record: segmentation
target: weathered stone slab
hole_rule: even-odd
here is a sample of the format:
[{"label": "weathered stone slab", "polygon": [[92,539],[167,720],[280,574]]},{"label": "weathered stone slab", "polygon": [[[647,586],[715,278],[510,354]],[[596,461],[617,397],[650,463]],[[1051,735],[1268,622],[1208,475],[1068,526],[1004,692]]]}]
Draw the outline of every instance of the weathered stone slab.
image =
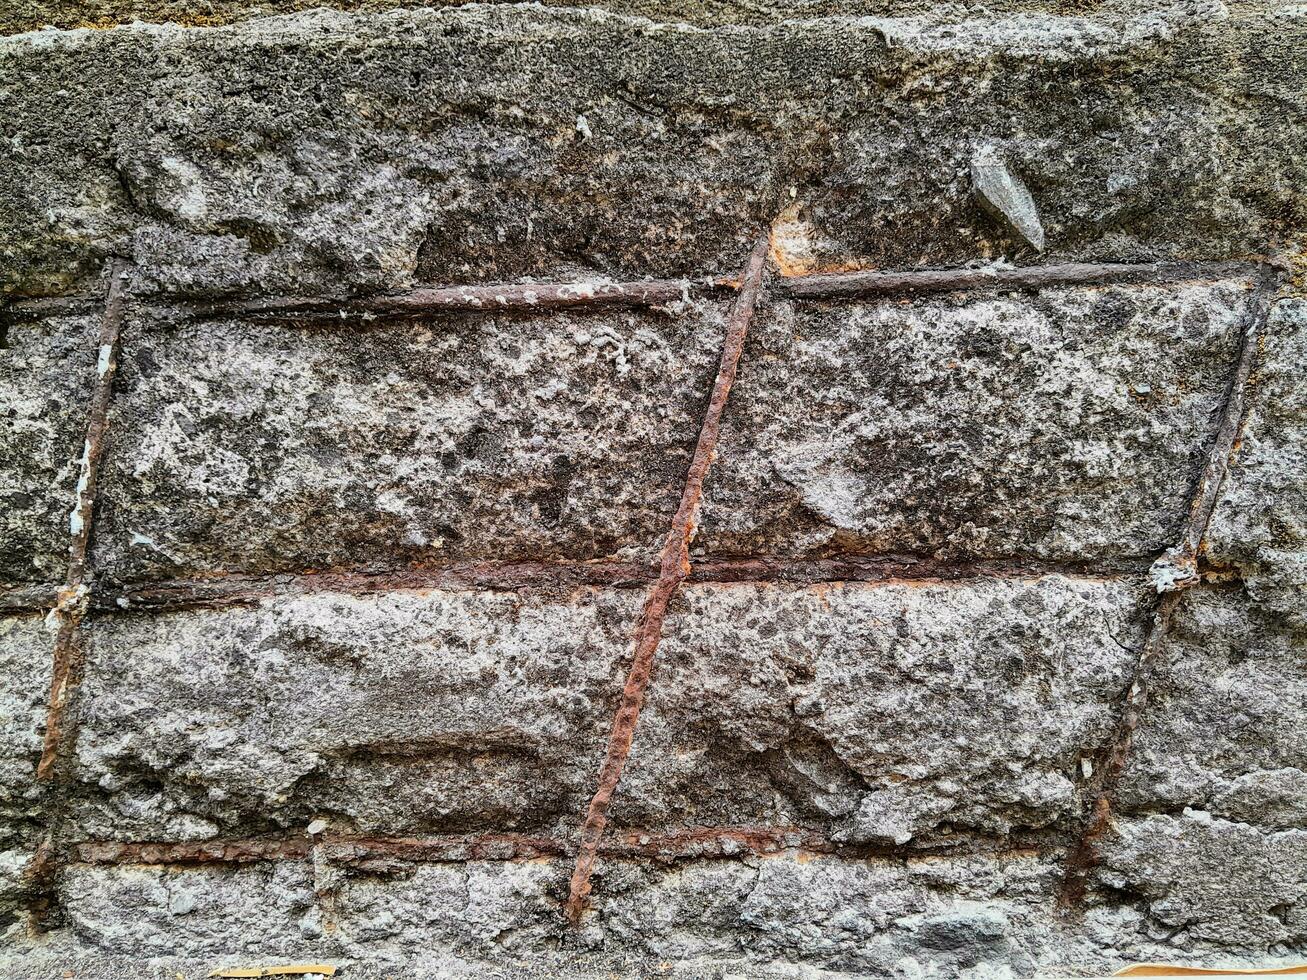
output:
[{"label": "weathered stone slab", "polygon": [[1117,807],[1126,810],[1177,810],[1189,806],[1223,818],[1275,828],[1307,828],[1307,629],[1281,614],[1251,601],[1243,588],[1197,589],[1186,594],[1173,620],[1153,675],[1149,701],[1117,794]]},{"label": "weathered stone slab", "polygon": [[719,357],[722,310],[697,303],[674,313],[557,314],[546,317],[456,316],[369,326],[302,329],[266,324],[211,322],[158,323],[135,330],[123,360],[101,486],[97,560],[103,574],[121,579],[182,576],[205,572],[403,565],[469,559],[651,558],[671,524]]},{"label": "weathered stone slab", "polygon": [[1248,417],[1206,537],[1208,559],[1236,567],[1252,593],[1260,602],[1276,607],[1307,627],[1307,476],[1307,388],[1302,381],[1307,373],[1307,299],[1284,299],[1271,308],[1249,394]]},{"label": "weathered stone slab", "polygon": [[271,600],[256,609],[117,617],[99,622],[85,687],[85,707],[77,750],[81,783],[78,822],[82,838],[181,840],[246,834],[323,819],[334,829],[378,833],[480,830],[549,830],[561,821],[574,823],[588,798],[606,741],[629,645],[638,593],[582,591],[559,595],[500,593],[400,593],[362,598],[333,594]]},{"label": "weathered stone slab", "polygon": [[700,545],[710,553],[801,555],[845,551],[1084,560],[1147,556],[1175,542],[1221,401],[1249,298],[1247,281],[1045,290],[1034,296],[953,296],[913,301],[776,304],[755,323],[728,410],[718,463],[708,490]]},{"label": "weathered stone slab", "polygon": [[32,581],[63,582],[70,534],[69,521],[86,431],[86,418],[97,355],[95,317],[59,316],[46,319],[0,321],[0,502],[0,584]]},{"label": "weathered stone slab", "polygon": [[86,947],[141,958],[164,956],[196,956],[221,957],[230,965],[249,966],[249,956],[307,956],[312,962],[321,951],[322,925],[314,894],[311,867],[306,863],[282,863],[240,868],[212,868],[73,866],[60,876],[59,895],[73,931]]},{"label": "weathered stone slab", "polygon": [[1037,828],[1069,826],[1084,805],[1076,793],[1081,761],[1110,736],[1120,695],[1127,688],[1146,598],[1138,583],[1047,577],[1031,580],[984,580],[946,585],[853,583],[807,587],[768,585],[698,586],[687,588],[668,621],[657,670],[614,810],[617,824],[658,828],[702,825],[807,827],[848,843],[933,844],[967,833],[1006,835]]},{"label": "weathered stone slab", "polygon": [[[415,281],[505,279],[587,268],[628,277],[737,270],[758,232],[783,215],[786,266],[949,264],[1028,251],[983,211],[972,186],[970,162],[980,147],[992,147],[1032,194],[1052,256],[1221,257],[1263,250],[1304,213],[1303,129],[1284,120],[1304,94],[1303,16],[1297,8],[1229,10],[1225,4],[1111,11],[1093,17],[1022,13],[976,15],[953,8],[914,16],[800,19],[791,11],[761,14],[768,26],[700,29],[592,10],[473,4],[454,8],[354,14],[316,12],[210,29],[136,25],[106,31],[38,32],[0,40],[7,132],[19,134],[0,177],[0,247],[6,251],[3,288],[24,293],[63,291],[114,248],[136,260],[142,286],[199,291],[338,291],[393,288]],[[683,15],[712,23],[714,12],[683,3]],[[649,3],[633,9],[660,17],[679,15]],[[813,12],[849,13],[832,3]]]},{"label": "weathered stone slab", "polygon": [[1246,824],[1219,819],[1206,812],[1189,810],[1180,817],[1156,815],[1138,820],[1116,820],[1115,833],[1098,846],[1105,862],[1099,878],[1112,888],[1144,897],[1153,932],[1166,936],[1177,947],[1208,944],[1242,950],[1242,955],[1256,962],[1270,955],[1301,956],[1307,937],[1307,830],[1298,829],[1270,832]]},{"label": "weathered stone slab", "polygon": [[665,865],[603,860],[595,890],[603,902],[577,935],[563,934],[557,906],[571,868],[563,861],[418,864],[395,876],[351,875],[315,899],[307,863],[221,868],[73,866],[60,881],[76,941],[63,947],[82,954],[218,958],[222,966],[246,962],[251,955],[356,963],[350,970],[370,979],[397,968],[414,977],[552,975],[596,979],[615,972],[639,975],[783,977],[812,976],[814,968],[835,971],[831,976],[891,975],[896,968],[930,976],[1107,974],[1141,958],[1195,964],[1223,955],[1266,956],[1261,940],[1216,945],[1194,928],[1177,943],[1166,938],[1176,932],[1122,903],[1092,905],[1072,928],[1053,911],[1061,870],[1057,854],[1016,853],[910,861],[855,861],[794,852],[769,859]]}]

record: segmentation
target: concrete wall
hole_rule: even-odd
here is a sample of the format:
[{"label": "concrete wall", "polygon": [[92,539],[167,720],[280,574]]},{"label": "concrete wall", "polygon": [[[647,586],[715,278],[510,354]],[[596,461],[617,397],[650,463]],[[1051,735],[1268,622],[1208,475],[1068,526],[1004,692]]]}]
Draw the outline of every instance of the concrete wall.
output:
[{"label": "concrete wall", "polygon": [[1104,973],[1136,960],[1266,964],[1307,958],[1307,266],[1307,16],[1291,4],[792,4],[350,6],[89,2],[9,5],[0,26],[0,679],[0,910],[6,975],[160,975],[293,957],[348,965],[350,975],[1013,976]]}]

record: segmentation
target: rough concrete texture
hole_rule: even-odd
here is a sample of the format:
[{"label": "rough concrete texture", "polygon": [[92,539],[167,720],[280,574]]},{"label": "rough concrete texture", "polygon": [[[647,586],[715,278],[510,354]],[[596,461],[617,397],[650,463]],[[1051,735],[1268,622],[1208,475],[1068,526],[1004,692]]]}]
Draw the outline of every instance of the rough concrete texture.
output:
[{"label": "rough concrete texture", "polygon": [[[210,953],[205,965],[249,962],[231,956],[227,939],[233,931],[257,933],[248,948],[261,962],[320,960],[345,964],[349,976],[382,976],[397,968],[405,976],[676,976],[721,977],[915,976],[1006,977],[1113,969],[1131,955],[1199,963],[1229,939],[1194,925],[1181,943],[1163,924],[1203,897],[1185,893],[1151,901],[1146,910],[1093,906],[1074,927],[1052,913],[1050,898],[1061,874],[1057,853],[1015,852],[966,858],[854,861],[800,854],[757,860],[660,865],[626,861],[601,863],[600,880],[606,911],[577,935],[565,932],[557,916],[568,868],[556,861],[420,864],[399,877],[353,874],[333,879],[329,897],[315,899],[315,872],[307,862],[239,869],[74,867],[64,874],[73,940],[64,939],[66,951],[120,954],[164,953],[177,941],[194,953]],[[1293,891],[1294,869],[1268,875],[1265,855],[1242,853],[1262,900],[1278,904]],[[1122,849],[1105,875],[1125,886],[1134,880],[1114,867],[1155,853]],[[1150,895],[1164,895],[1177,885],[1164,874],[1147,885]],[[1176,851],[1182,843],[1168,839],[1159,851]],[[1293,860],[1288,844],[1275,856]]]},{"label": "rough concrete texture", "polygon": [[602,750],[638,603],[636,593],[588,591],[557,596],[435,592],[360,598],[329,594],[270,601],[257,609],[117,617],[99,630],[90,663],[79,744],[79,831],[86,839],[187,840],[244,836],[321,820],[336,829],[378,834],[488,830],[549,831],[581,810]]},{"label": "rough concrete texture", "polygon": [[1307,702],[1307,633],[1299,622],[1249,600],[1241,588],[1202,589],[1186,596],[1169,633],[1153,679],[1154,697],[1117,799],[1120,809],[1178,812],[1188,806],[1221,818],[1274,828],[1296,828],[1307,831],[1307,734],[1301,713]]},{"label": "rough concrete texture", "polygon": [[1212,561],[1235,566],[1257,600],[1274,606],[1303,626],[1307,626],[1307,495],[1307,391],[1302,382],[1307,369],[1307,300],[1292,297],[1275,304],[1271,311],[1252,390],[1248,419],[1212,522],[1207,551]]},{"label": "rough concrete texture", "polygon": [[708,553],[799,555],[849,552],[1034,557],[1073,560],[1138,557],[1166,548],[1186,515],[1193,477],[1201,466],[1249,300],[1244,282],[1041,291],[1038,296],[956,296],[910,302],[891,300],[870,304],[776,304],[754,326],[723,436],[720,476],[709,488],[701,545]]},{"label": "rough concrete texture", "polygon": [[1081,760],[1108,739],[1141,635],[1142,591],[1138,583],[1050,578],[941,585],[703,586],[690,588],[667,625],[657,681],[642,719],[614,819],[634,826],[792,826],[818,830],[841,843],[886,845],[949,845],[978,834],[996,836],[1075,824],[1083,805],[1077,794]]},{"label": "rough concrete texture", "polygon": [[34,294],[65,291],[115,250],[137,261],[141,289],[303,292],[395,288],[416,280],[471,281],[589,269],[625,276],[733,271],[756,233],[789,205],[818,265],[956,263],[1021,251],[973,196],[970,163],[980,145],[994,146],[1032,195],[1043,220],[1048,255],[1229,257],[1280,242],[1304,216],[1304,51],[1302,7],[1243,8],[1200,2],[1090,16],[1021,12],[984,14],[951,7],[903,17],[789,19],[750,28],[706,29],[592,10],[497,4],[354,15],[322,11],[208,29],[139,25],[104,31],[43,31],[0,39],[7,163],[0,175],[0,251],[5,291]]},{"label": "rough concrete texture", "polygon": [[[309,10],[325,6],[348,11],[381,11],[413,5],[400,0],[337,0],[329,5],[313,0],[170,0],[63,0],[55,6],[40,0],[10,0],[0,15],[0,33],[15,33],[47,27],[72,28],[90,26],[104,27],[135,21],[173,22],[194,26],[215,26],[255,17]],[[768,0],[743,5],[725,0],[605,0],[589,6],[665,21],[682,21],[700,25],[767,24],[803,17],[932,15],[938,13],[932,0]],[[1138,0],[1085,1],[1081,0],[993,0],[977,12],[1096,14],[1110,24],[1152,8]],[[1276,4],[1259,0],[1237,0],[1226,7],[1239,13],[1274,10]],[[444,0],[426,6],[456,6],[458,0]],[[549,0],[546,6],[574,6],[557,0]]]},{"label": "rough concrete texture", "polygon": [[[1307,195],[1307,6],[1266,2],[815,0],[603,0],[592,7],[349,0],[311,12],[304,0],[11,0],[0,9],[0,502],[0,975],[192,978],[222,966],[322,959],[348,980],[412,977],[883,977],[905,980],[1104,974],[1136,961],[1261,965],[1307,959],[1307,405],[1303,235]],[[334,316],[349,300],[422,286],[608,282],[684,278],[667,305]],[[107,257],[127,267],[118,373],[96,374]],[[1149,586],[1149,564],[1175,547],[1196,551],[1196,586],[1164,599]],[[88,537],[73,537],[69,519],[87,432],[104,453],[87,455]],[[316,317],[250,314],[245,299],[327,298]],[[858,269],[888,292],[832,297],[826,273]],[[922,268],[983,279],[1001,267],[1008,282],[944,291]],[[1060,273],[1025,265],[1185,262]],[[1229,395],[1251,329],[1252,375]],[[68,565],[69,543],[90,545],[86,571]],[[694,475],[711,460],[699,513]]]},{"label": "rough concrete texture", "polygon": [[21,582],[63,582],[67,561],[70,514],[86,430],[86,417],[96,361],[95,318],[76,316],[5,320],[0,311],[0,581],[9,586]]},{"label": "rough concrete texture", "polygon": [[1185,810],[1182,816],[1158,815],[1118,822],[1115,834],[1101,846],[1104,852],[1103,884],[1118,892],[1141,896],[1146,903],[1150,933],[1178,947],[1209,944],[1264,949],[1271,955],[1301,954],[1307,930],[1307,829],[1270,831],[1244,823],[1227,821],[1202,810]]},{"label": "rough concrete texture", "polygon": [[167,868],[116,869],[70,868],[61,884],[72,932],[89,945],[110,952],[145,958],[173,953],[179,942],[195,955],[221,954],[230,949],[232,934],[242,935],[241,949],[246,956],[291,953],[322,933],[314,894],[312,868],[304,863],[287,862],[229,873]]},{"label": "rough concrete texture", "polygon": [[674,512],[722,341],[720,309],[695,303],[673,311],[443,318],[341,329],[304,328],[211,321],[169,323],[163,318],[136,325],[122,367],[103,482],[97,564],[111,578],[173,577],[220,571],[264,572],[485,559],[651,559]]},{"label": "rough concrete texture", "polygon": [[45,795],[33,778],[41,752],[50,686],[53,639],[38,615],[0,617],[0,936],[21,919],[20,889],[22,874],[41,835],[43,820],[46,816]]}]

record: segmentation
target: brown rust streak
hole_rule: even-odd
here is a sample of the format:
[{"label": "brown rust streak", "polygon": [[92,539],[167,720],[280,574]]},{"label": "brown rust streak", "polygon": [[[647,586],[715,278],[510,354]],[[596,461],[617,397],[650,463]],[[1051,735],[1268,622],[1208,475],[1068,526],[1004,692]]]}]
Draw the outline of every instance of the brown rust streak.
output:
[{"label": "brown rust streak", "polygon": [[1188,279],[1207,280],[1255,274],[1261,266],[1255,261],[1224,262],[1088,263],[1073,263],[1017,268],[989,268],[903,271],[868,271],[800,276],[783,280],[779,286],[784,293],[795,299],[853,299],[903,295],[917,295],[984,288],[1033,289],[1063,286],[1174,282]]},{"label": "brown rust streak", "polygon": [[97,373],[88,412],[88,422],[76,499],[72,515],[66,582],[53,611],[58,623],[51,691],[43,749],[37,772],[38,780],[48,781],[54,778],[56,763],[71,737],[65,725],[69,700],[80,679],[82,654],[77,632],[86,611],[86,594],[88,575],[88,556],[98,472],[108,425],[108,414],[120,346],[125,299],[123,285],[125,264],[116,259],[109,263],[109,282],[97,352]]},{"label": "brown rust streak", "polygon": [[213,841],[169,843],[151,842],[84,842],[75,846],[73,852],[80,863],[116,865],[177,865],[242,864],[260,862],[307,859],[312,851],[309,837],[251,839],[219,842]]},{"label": "brown rust streak", "polygon": [[724,280],[692,280],[684,279],[622,282],[526,283],[419,288],[402,294],[336,299],[325,297],[273,297],[260,300],[189,303],[184,306],[192,316],[264,317],[295,320],[335,320],[365,317],[406,316],[440,313],[532,312],[589,307],[648,307],[677,302],[689,296],[731,288]]},{"label": "brown rust streak", "polygon": [[1205,463],[1190,495],[1190,507],[1177,544],[1165,556],[1170,564],[1190,571],[1190,575],[1159,595],[1120,710],[1113,737],[1099,757],[1092,780],[1084,793],[1094,801],[1076,842],[1069,851],[1058,903],[1065,909],[1079,908],[1085,898],[1089,876],[1098,863],[1097,844],[1111,827],[1112,803],[1145,709],[1156,663],[1183,589],[1196,585],[1203,578],[1199,564],[1204,539],[1246,415],[1246,392],[1261,335],[1279,279],[1276,267],[1265,267],[1255,289],[1242,331],[1241,343],[1223,399],[1219,423],[1211,441]]},{"label": "brown rust streak", "polygon": [[646,600],[636,632],[633,658],[613,725],[607,752],[599,773],[598,784],[583,821],[576,865],[570,883],[566,911],[570,924],[578,925],[591,889],[590,875],[607,821],[607,815],[631,747],[645,693],[649,683],[668,605],[690,571],[689,544],[693,536],[704,484],[718,441],[722,417],[761,288],[769,242],[765,236],[754,248],[728,322],[720,364],[679,505],[662,551],[660,576]]}]

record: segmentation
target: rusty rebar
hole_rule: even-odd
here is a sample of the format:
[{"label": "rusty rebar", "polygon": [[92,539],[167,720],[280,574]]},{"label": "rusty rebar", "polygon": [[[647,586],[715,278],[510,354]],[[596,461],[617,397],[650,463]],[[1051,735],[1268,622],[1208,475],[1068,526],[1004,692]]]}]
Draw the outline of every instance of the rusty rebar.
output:
[{"label": "rusty rebar", "polygon": [[1110,827],[1114,795],[1130,758],[1131,749],[1149,699],[1155,667],[1184,590],[1201,581],[1198,563],[1203,543],[1246,413],[1246,389],[1278,279],[1276,269],[1265,268],[1255,287],[1241,331],[1239,345],[1202,470],[1194,482],[1185,519],[1176,544],[1154,563],[1152,579],[1158,593],[1117,717],[1111,740],[1100,754],[1087,794],[1092,800],[1074,846],[1069,849],[1058,903],[1067,910],[1081,905],[1087,890],[1089,876],[1097,864],[1097,844]]},{"label": "rusty rebar", "polygon": [[868,299],[881,297],[921,295],[975,289],[1033,289],[1087,285],[1167,283],[1189,279],[1208,280],[1257,274],[1264,266],[1255,262],[1224,262],[1080,263],[1070,263],[1025,267],[988,266],[975,268],[905,271],[859,271],[799,276],[781,280],[779,287],[784,294],[796,299]]},{"label": "rusty rebar", "polygon": [[37,771],[38,780],[52,780],[56,761],[68,737],[64,727],[70,695],[79,682],[82,656],[77,634],[87,608],[88,557],[98,476],[108,425],[108,414],[120,347],[125,300],[123,284],[126,275],[124,262],[116,259],[109,264],[109,281],[99,339],[94,380],[88,411],[88,421],[73,508],[69,516],[70,537],[66,578],[51,614],[58,623],[50,696],[43,750]]},{"label": "rusty rebar", "polygon": [[404,293],[338,299],[327,297],[274,297],[252,300],[219,300],[178,304],[191,316],[288,319],[293,320],[345,320],[447,313],[535,312],[582,308],[630,308],[664,306],[707,293],[731,289],[731,284],[723,280],[674,279],[619,282],[523,283],[418,288]]},{"label": "rusty rebar", "polygon": [[704,484],[719,438],[722,417],[761,288],[768,247],[766,237],[753,250],[728,322],[720,363],[679,504],[661,554],[660,575],[645,602],[636,632],[632,662],[625,682],[596,789],[582,824],[577,861],[570,883],[566,914],[573,926],[578,924],[591,888],[590,877],[600,839],[606,825],[608,811],[628,757],[662,633],[663,622],[670,600],[690,572],[689,545],[693,537]]}]

